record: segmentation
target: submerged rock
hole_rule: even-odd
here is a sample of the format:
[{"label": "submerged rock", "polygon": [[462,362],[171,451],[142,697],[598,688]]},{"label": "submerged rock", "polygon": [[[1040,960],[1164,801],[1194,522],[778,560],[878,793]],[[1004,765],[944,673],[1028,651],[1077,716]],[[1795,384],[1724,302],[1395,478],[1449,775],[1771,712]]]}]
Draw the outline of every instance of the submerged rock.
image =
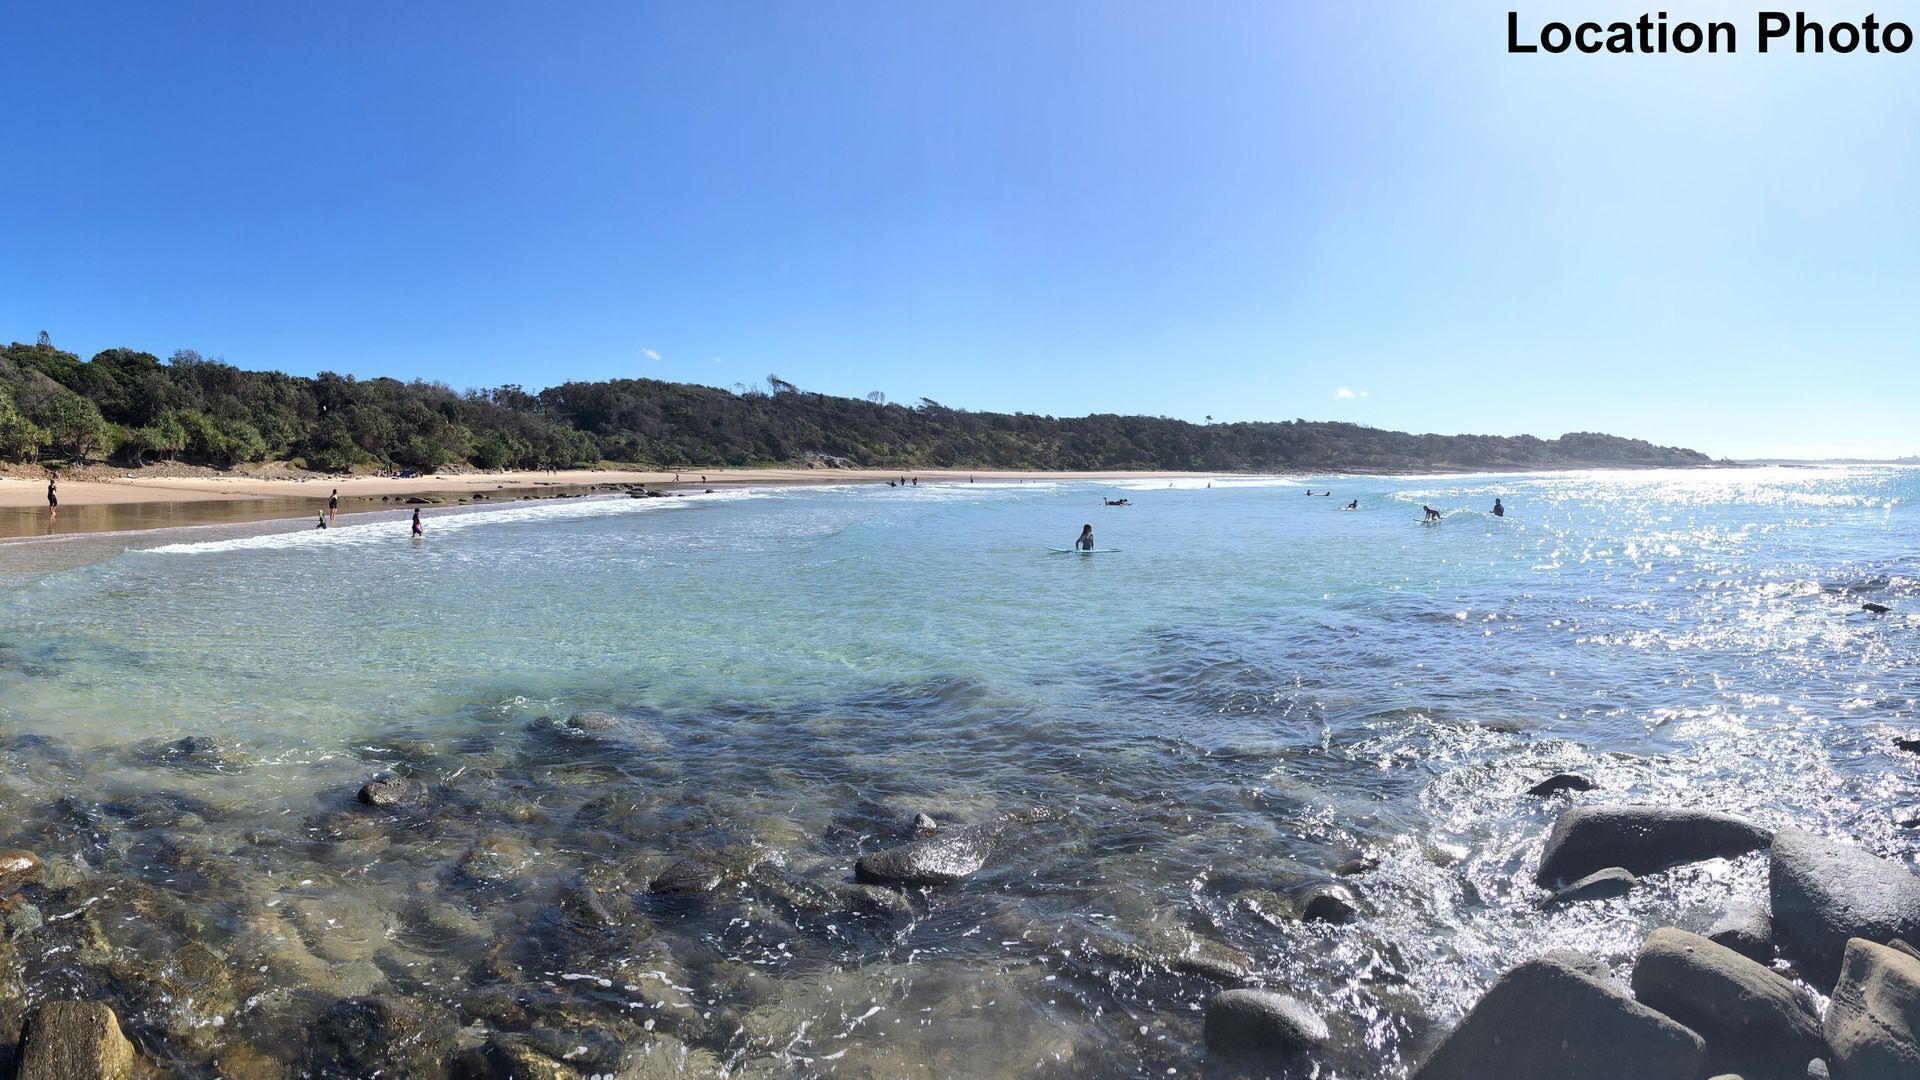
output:
[{"label": "submerged rock", "polygon": [[1325,1044],[1331,1038],[1326,1023],[1306,1005],[1293,997],[1267,990],[1242,988],[1224,991],[1209,998],[1205,1004],[1204,1038],[1208,1049],[1221,1054],[1281,1057],[1298,1054]]},{"label": "submerged rock", "polygon": [[1773,957],[1773,937],[1772,922],[1766,910],[1755,904],[1737,903],[1730,906],[1707,930],[1704,935],[1707,939],[1732,950],[1763,965],[1771,964]]},{"label": "submerged rock", "polygon": [[454,1015],[446,1008],[418,998],[399,996],[342,999],[329,1009],[314,1026],[310,1050],[315,1073],[360,1076],[389,1075],[436,1080],[447,1076],[457,1031]]},{"label": "submerged rock", "polygon": [[1554,893],[1547,901],[1548,906],[1560,906],[1572,903],[1612,898],[1625,895],[1633,889],[1638,879],[1631,872],[1619,867],[1610,867],[1590,874]]},{"label": "submerged rock", "polygon": [[649,883],[648,891],[656,895],[693,895],[710,893],[720,888],[726,879],[726,874],[719,868],[706,863],[688,859],[681,859],[670,865]]},{"label": "submerged rock", "polygon": [[134,756],[147,763],[172,767],[219,771],[239,769],[253,764],[256,757],[233,740],[204,736],[188,736],[176,740],[152,739],[134,746]]},{"label": "submerged rock", "polygon": [[1839,980],[1834,989],[1824,1025],[1824,1034],[1835,1070],[1848,1080],[1909,1080],[1920,1075],[1920,961],[1898,951],[1856,938],[1847,943]]},{"label": "submerged rock", "polygon": [[1562,814],[1548,837],[1535,883],[1550,888],[1560,881],[1576,880],[1598,870],[1617,866],[1635,874],[1648,874],[1684,863],[1722,857],[1729,858],[1768,846],[1770,835],[1766,830],[1734,816],[1716,812],[1684,808],[1628,805],[1577,808]]},{"label": "submerged rock", "polygon": [[1862,850],[1793,827],[1779,832],[1771,852],[1769,885],[1773,928],[1780,941],[1820,985],[1828,985],[1838,973],[1849,938],[1859,937],[1881,944],[1895,937],[1911,939],[1920,932],[1920,878],[1903,866]]},{"label": "submerged rock", "polygon": [[916,813],[913,822],[916,832],[929,833],[937,831],[939,825],[932,817],[924,813]]},{"label": "submerged rock", "polygon": [[947,885],[963,881],[981,870],[1001,850],[1004,834],[1002,828],[978,826],[945,831],[907,844],[861,856],[855,864],[856,880],[862,883],[911,886]]},{"label": "submerged rock", "polygon": [[1491,1080],[1495,1078],[1551,1078],[1559,1080],[1694,1080],[1706,1053],[1700,1036],[1668,1017],[1632,999],[1616,987],[1555,958],[1542,957],[1519,965],[1501,976],[1415,1072],[1415,1080]]},{"label": "submerged rock", "polygon": [[22,1040],[17,1076],[21,1080],[126,1080],[134,1074],[135,1052],[112,1009],[101,1003],[65,1001],[43,1004],[28,1020]]},{"label": "submerged rock", "polygon": [[1548,797],[1565,792],[1582,792],[1592,790],[1597,787],[1596,783],[1588,777],[1572,773],[1559,773],[1545,779],[1529,788],[1527,794],[1537,797]]},{"label": "submerged rock", "polygon": [[1378,868],[1380,864],[1379,860],[1375,858],[1362,856],[1347,860],[1334,870],[1335,877],[1348,877],[1370,872]]},{"label": "submerged rock", "polygon": [[1328,923],[1337,925],[1351,922],[1358,914],[1355,894],[1345,886],[1336,884],[1321,884],[1306,890],[1301,896],[1300,912],[1303,921]]},{"label": "submerged rock", "polygon": [[1750,1080],[1796,1080],[1804,1074],[1807,1061],[1823,1053],[1820,1015],[1813,1001],[1795,985],[1761,964],[1695,934],[1669,928],[1654,931],[1642,945],[1631,981],[1636,999],[1685,1025],[1707,1041],[1707,1067],[1713,1071],[1736,1072]]},{"label": "submerged rock", "polygon": [[396,777],[373,781],[360,788],[357,797],[361,803],[382,808],[392,808],[417,801],[425,795],[425,788],[407,779]]},{"label": "submerged rock", "polygon": [[39,881],[45,866],[39,856],[30,851],[19,849],[0,850],[0,892],[9,892],[27,884]]}]

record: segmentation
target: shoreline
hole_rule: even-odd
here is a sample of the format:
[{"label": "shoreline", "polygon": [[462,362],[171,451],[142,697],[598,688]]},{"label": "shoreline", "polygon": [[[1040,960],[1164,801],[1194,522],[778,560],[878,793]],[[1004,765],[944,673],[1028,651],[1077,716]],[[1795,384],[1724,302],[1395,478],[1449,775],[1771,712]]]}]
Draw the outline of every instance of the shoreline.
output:
[{"label": "shoreline", "polygon": [[435,474],[413,477],[285,478],[241,475],[169,476],[130,474],[112,478],[63,480],[58,487],[60,514],[48,515],[45,477],[0,476],[0,539],[22,541],[60,536],[146,531],[184,526],[301,519],[314,515],[337,488],[341,516],[402,507],[411,498],[436,498],[439,506],[483,503],[501,493],[512,493],[513,501],[594,490],[645,487],[654,491],[683,493],[762,487],[897,483],[902,477],[928,484],[1176,479],[1219,476],[1196,472],[1082,472],[938,470],[910,474],[889,470],[819,470],[800,468],[731,468],[700,471],[578,470]]}]

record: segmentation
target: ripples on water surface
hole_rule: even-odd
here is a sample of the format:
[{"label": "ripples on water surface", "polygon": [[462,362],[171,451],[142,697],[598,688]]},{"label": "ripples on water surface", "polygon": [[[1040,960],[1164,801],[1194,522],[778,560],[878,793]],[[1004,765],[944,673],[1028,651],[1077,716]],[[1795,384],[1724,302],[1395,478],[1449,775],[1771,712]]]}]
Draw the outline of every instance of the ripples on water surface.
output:
[{"label": "ripples on water surface", "polygon": [[[352,1071],[353,1050],[309,1049],[307,1031],[343,997],[398,994],[447,1007],[461,1046],[501,1037],[575,1043],[581,1068],[727,1067],[747,1075],[1119,1074],[1220,1071],[1201,1051],[1199,1002],[1246,970],[1321,1006],[1340,1041],[1316,1076],[1398,1075],[1505,965],[1553,946],[1581,947],[1624,965],[1644,932],[1765,891],[1761,855],[1658,874],[1629,898],[1542,914],[1530,870],[1557,805],[1521,795],[1545,774],[1577,768],[1602,782],[1590,800],[1687,802],[1848,835],[1888,854],[1920,850],[1894,811],[1920,800],[1915,764],[1885,752],[1914,712],[1915,472],[1857,468],[1385,479],[1273,480],[821,488],[656,500],[578,500],[432,515],[424,545],[405,540],[405,514],[357,516],[327,533],[231,527],[0,548],[0,802],[11,836],[49,861],[44,927],[14,947],[27,996],[86,994],[112,1000],[154,1056],[199,1073],[215,1060],[279,1060],[317,1074]],[[857,855],[909,839],[915,811],[959,825],[1035,808],[1052,812],[975,880],[908,894],[909,911],[849,890]],[[1290,903],[1360,854],[1382,866],[1353,880],[1363,916],[1340,927],[1287,918]],[[355,788],[387,770],[435,785],[431,803],[392,815],[352,805]],[[649,895],[646,882],[681,857],[727,872],[712,897]],[[1112,557],[1050,556],[1090,521]],[[155,963],[209,948],[212,988]],[[1442,527],[1419,525],[1422,502],[1448,511]],[[612,910],[581,914],[583,882]]]}]

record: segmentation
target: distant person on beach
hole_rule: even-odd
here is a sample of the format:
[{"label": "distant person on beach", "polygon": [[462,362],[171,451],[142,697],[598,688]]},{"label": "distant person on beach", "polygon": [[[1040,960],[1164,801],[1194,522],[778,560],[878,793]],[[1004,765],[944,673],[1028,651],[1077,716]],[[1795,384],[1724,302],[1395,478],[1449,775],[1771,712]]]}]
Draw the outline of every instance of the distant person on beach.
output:
[{"label": "distant person on beach", "polygon": [[49,507],[50,515],[56,514],[58,502],[57,487],[57,476],[50,474],[47,490],[47,499]]},{"label": "distant person on beach", "polygon": [[1491,512],[1495,516],[1504,517],[1505,511],[1501,499],[1497,497]]},{"label": "distant person on beach", "polygon": [[1096,549],[1093,533],[1093,527],[1090,523],[1083,526],[1083,530],[1075,544],[1077,550],[1091,551]]},{"label": "distant person on beach", "polygon": [[911,479],[911,486],[917,486],[918,482],[917,476]]},{"label": "distant person on beach", "polygon": [[412,536],[417,538],[423,536],[423,526],[419,509],[415,508],[412,515],[411,526],[411,532]]},{"label": "distant person on beach", "polygon": [[327,508],[329,517],[334,516],[337,512],[339,502],[338,493],[338,489],[334,488],[329,498]]}]

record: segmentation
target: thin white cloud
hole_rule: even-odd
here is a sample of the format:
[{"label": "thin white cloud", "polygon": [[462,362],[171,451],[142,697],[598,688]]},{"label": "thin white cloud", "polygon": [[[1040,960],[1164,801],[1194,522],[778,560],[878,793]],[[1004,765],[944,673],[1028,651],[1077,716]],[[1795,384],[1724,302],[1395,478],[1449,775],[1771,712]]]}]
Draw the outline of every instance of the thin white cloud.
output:
[{"label": "thin white cloud", "polygon": [[1347,386],[1340,386],[1333,394],[1334,399],[1343,400],[1363,399],[1370,396],[1369,391],[1364,389],[1356,390]]},{"label": "thin white cloud", "polygon": [[653,349],[643,347],[642,352],[649,360],[659,361],[662,355]]},{"label": "thin white cloud", "polygon": [[715,356],[717,357],[712,358],[712,364],[722,364],[722,358]]}]

